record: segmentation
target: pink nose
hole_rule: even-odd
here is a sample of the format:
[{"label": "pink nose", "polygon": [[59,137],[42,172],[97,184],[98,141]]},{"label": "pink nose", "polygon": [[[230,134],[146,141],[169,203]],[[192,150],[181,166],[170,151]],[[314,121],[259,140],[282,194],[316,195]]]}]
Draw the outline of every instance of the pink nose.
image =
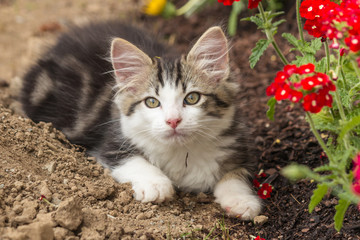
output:
[{"label": "pink nose", "polygon": [[181,118],[178,118],[174,119],[170,119],[166,120],[166,123],[174,129],[179,125],[182,120]]}]

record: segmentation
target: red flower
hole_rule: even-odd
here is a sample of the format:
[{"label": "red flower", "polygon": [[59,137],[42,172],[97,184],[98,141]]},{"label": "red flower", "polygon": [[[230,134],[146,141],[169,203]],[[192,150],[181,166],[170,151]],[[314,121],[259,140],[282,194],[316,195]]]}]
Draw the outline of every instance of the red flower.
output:
[{"label": "red flower", "polygon": [[270,184],[266,183],[264,183],[258,191],[257,193],[260,198],[263,199],[269,198],[271,195],[272,190],[272,186]]},{"label": "red flower", "polygon": [[[318,74],[317,72],[315,76],[317,80],[318,81],[322,84],[324,84],[330,81],[328,75],[319,72]],[[332,91],[336,90],[334,89],[335,90],[330,90]]]},{"label": "red flower", "polygon": [[234,1],[241,1],[239,0],[218,0],[219,3],[223,3],[225,6],[229,6],[233,4]]},{"label": "red flower", "polygon": [[320,83],[317,78],[318,77],[312,76],[311,77],[307,77],[301,80],[301,84],[304,90],[311,90],[315,87],[320,84]]},{"label": "red flower", "polygon": [[326,34],[321,30],[322,28],[322,23],[317,19],[307,19],[304,25],[304,29],[308,31],[309,34],[317,38],[320,37],[322,37]]},{"label": "red flower", "polygon": [[299,67],[297,72],[300,74],[309,74],[314,72],[315,68],[314,64],[310,63],[308,64],[306,64]]},{"label": "red flower", "polygon": [[319,89],[318,100],[322,106],[325,106],[332,107],[332,103],[333,101],[332,97],[329,93],[329,90],[325,88],[324,88],[320,90]]},{"label": "red flower", "polygon": [[290,85],[285,84],[281,87],[277,88],[276,92],[275,93],[275,99],[278,101],[284,100],[289,98],[291,90],[292,89],[288,86]]},{"label": "red flower", "polygon": [[[263,0],[249,0],[248,3],[248,8],[250,9],[257,8],[259,3],[260,2]],[[234,1],[241,1],[239,0],[218,0],[219,3],[223,3],[223,4],[228,6],[233,4]]]},{"label": "red flower", "polygon": [[260,236],[258,236],[253,240],[266,240],[264,238],[260,238]]},{"label": "red flower", "polygon": [[296,65],[292,65],[288,64],[289,65],[284,66],[284,73],[288,75],[289,78],[292,74],[297,73],[298,69]]},{"label": "red flower", "polygon": [[295,103],[300,101],[303,97],[303,93],[299,91],[293,90],[291,90],[290,93],[290,98],[289,96],[290,101],[294,102]]},{"label": "red flower", "polygon": [[349,45],[350,50],[354,52],[356,52],[360,50],[360,35],[356,36],[352,36],[345,38],[345,42],[348,47]]},{"label": "red flower", "polygon": [[336,90],[336,86],[330,81],[328,81],[324,84],[323,85],[323,89],[326,89],[328,91],[334,91]]},{"label": "red flower", "polygon": [[300,9],[300,13],[301,17],[308,19],[312,19],[319,18],[322,13],[323,12],[324,12],[326,7],[327,1],[321,0],[306,0],[302,2],[299,11]]},{"label": "red flower", "polygon": [[259,2],[261,2],[261,0],[249,0],[248,3],[248,7],[249,9],[253,9],[258,7]]},{"label": "red flower", "polygon": [[260,187],[260,183],[257,179],[253,179],[253,184],[256,188]]},{"label": "red flower", "polygon": [[323,106],[324,106],[321,101],[320,102],[318,96],[316,93],[312,93],[307,95],[304,97],[303,107],[305,111],[308,111],[312,113],[316,113],[320,112]]},{"label": "red flower", "polygon": [[271,85],[267,87],[266,92],[267,96],[271,96],[275,95],[277,89],[283,85],[285,84],[280,84],[276,82],[272,82],[274,83],[271,83]]},{"label": "red flower", "polygon": [[341,48],[340,51],[340,56],[343,56],[346,52],[347,54],[347,50],[345,48]]},{"label": "red flower", "polygon": [[275,82],[279,82],[277,83],[284,82],[288,77],[288,76],[285,72],[281,71],[277,72],[277,74],[275,78]]},{"label": "red flower", "polygon": [[43,199],[47,199],[46,198],[44,195],[41,195],[40,199],[39,197],[39,201],[42,201]]}]

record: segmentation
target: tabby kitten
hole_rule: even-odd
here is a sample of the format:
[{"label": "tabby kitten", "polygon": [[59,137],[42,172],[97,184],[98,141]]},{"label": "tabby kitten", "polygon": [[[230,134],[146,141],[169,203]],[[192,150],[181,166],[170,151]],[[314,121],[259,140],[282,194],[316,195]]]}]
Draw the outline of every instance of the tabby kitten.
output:
[{"label": "tabby kitten", "polygon": [[186,55],[176,55],[170,48],[159,43],[151,36],[136,28],[117,22],[108,22],[75,29],[60,37],[56,45],[48,51],[24,77],[21,100],[25,113],[36,122],[41,121],[52,122],[56,128],[61,129],[72,142],[86,147],[105,166],[112,170],[112,176],[121,183],[131,182],[135,199],[144,202],[161,202],[173,197],[175,189],[191,192],[204,192],[213,191],[217,202],[231,215],[240,215],[243,220],[253,219],[260,212],[261,202],[251,189],[248,178],[256,164],[256,160],[249,150],[250,146],[249,134],[242,118],[242,114],[235,101],[238,90],[238,84],[230,78],[228,48],[227,40],[220,27],[212,27],[206,31]]}]

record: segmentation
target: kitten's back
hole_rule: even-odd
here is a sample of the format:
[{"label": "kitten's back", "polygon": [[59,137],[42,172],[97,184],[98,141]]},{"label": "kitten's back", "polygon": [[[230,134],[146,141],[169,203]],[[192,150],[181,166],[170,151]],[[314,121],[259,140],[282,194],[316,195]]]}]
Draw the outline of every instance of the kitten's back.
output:
[{"label": "kitten's back", "polygon": [[95,147],[95,143],[100,143],[104,133],[104,124],[111,121],[114,108],[112,104],[114,80],[112,72],[113,68],[108,59],[111,41],[114,37],[120,37],[132,43],[151,57],[162,56],[169,52],[165,46],[157,42],[154,37],[137,28],[115,21],[102,23],[90,24],[84,27],[76,27],[60,37],[57,42],[30,70],[24,77],[21,99],[24,112],[36,122],[43,121],[53,123],[55,127],[63,131],[71,141],[89,148]]}]

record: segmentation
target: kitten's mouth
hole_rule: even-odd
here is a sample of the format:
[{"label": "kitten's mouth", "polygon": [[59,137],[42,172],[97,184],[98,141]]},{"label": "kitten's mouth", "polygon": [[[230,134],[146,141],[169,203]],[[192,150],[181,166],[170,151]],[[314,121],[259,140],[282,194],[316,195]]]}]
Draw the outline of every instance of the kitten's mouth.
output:
[{"label": "kitten's mouth", "polygon": [[184,142],[186,140],[186,136],[188,136],[182,132],[181,132],[177,130],[172,130],[174,131],[169,132],[165,137],[166,140],[170,140],[178,142]]}]

